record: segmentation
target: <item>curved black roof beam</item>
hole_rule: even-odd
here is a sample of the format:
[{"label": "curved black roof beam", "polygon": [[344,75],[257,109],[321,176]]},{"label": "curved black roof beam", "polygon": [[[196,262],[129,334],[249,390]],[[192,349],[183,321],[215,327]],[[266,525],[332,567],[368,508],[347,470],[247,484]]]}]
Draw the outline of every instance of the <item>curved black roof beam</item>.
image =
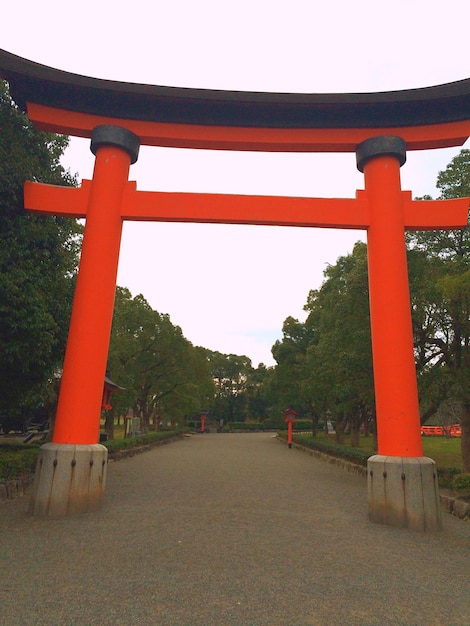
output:
[{"label": "curved black roof beam", "polygon": [[[0,76],[9,82],[11,94],[16,103],[25,110],[28,102],[82,114],[140,122],[208,127],[272,129],[392,129],[447,124],[470,121],[470,79],[430,87],[397,91],[369,93],[331,93],[321,94],[250,92],[168,87],[106,80],[83,76],[48,67],[0,50]],[[465,125],[463,129],[459,128],[460,145],[470,133]],[[157,145],[173,145],[169,142]],[[459,145],[455,142],[447,145]]]}]

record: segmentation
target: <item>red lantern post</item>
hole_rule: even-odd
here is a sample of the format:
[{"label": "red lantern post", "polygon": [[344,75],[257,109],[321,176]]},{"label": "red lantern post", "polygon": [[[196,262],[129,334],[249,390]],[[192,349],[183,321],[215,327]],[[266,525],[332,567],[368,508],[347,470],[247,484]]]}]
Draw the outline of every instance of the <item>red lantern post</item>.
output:
[{"label": "red lantern post", "polygon": [[201,426],[201,434],[204,434],[205,430],[205,421],[208,414],[208,411],[202,411],[200,412]]},{"label": "red lantern post", "polygon": [[288,443],[288,447],[291,448],[292,446],[292,438],[293,424],[296,420],[298,414],[293,408],[289,408],[284,411],[285,417],[285,422],[287,422],[288,428],[288,435],[287,439]]}]

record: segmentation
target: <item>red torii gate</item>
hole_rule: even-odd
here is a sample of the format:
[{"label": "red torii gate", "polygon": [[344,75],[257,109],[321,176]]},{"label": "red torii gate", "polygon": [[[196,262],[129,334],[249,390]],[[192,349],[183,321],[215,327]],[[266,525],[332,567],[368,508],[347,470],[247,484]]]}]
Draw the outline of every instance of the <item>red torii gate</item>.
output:
[{"label": "red torii gate", "polygon": [[[382,94],[335,94],[331,95],[249,94],[141,86],[88,79],[41,66],[0,51],[0,74],[10,81],[13,96],[27,107],[29,117],[38,128],[91,138],[91,149],[96,157],[93,179],[77,189],[25,183],[25,208],[55,215],[87,218],[52,445],[44,445],[31,502],[33,515],[55,515],[90,509],[100,502],[105,484],[106,450],[97,444],[103,377],[105,373],[113,309],[122,225],[124,220],[169,221],[367,229],[371,322],[379,450],[368,466],[369,516],[371,520],[425,530],[441,528],[435,463],[423,457],[404,234],[405,230],[453,229],[467,226],[469,198],[418,203],[412,200],[411,192],[401,191],[400,170],[406,159],[406,149],[425,149],[462,144],[470,134],[470,80],[434,88]],[[329,199],[137,191],[136,184],[128,181],[129,166],[137,160],[139,144],[234,150],[291,151],[356,151],[358,169],[365,174],[365,190],[357,192],[355,199]],[[62,474],[56,470],[59,464],[66,467]]]}]

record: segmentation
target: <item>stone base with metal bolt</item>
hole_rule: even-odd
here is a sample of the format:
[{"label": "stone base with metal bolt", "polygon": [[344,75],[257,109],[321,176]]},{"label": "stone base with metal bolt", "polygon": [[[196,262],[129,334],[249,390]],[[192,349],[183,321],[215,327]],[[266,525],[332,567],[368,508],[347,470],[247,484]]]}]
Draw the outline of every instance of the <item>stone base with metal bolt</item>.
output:
[{"label": "stone base with metal bolt", "polygon": [[418,531],[438,531],[442,529],[442,523],[436,464],[432,459],[425,457],[403,457],[375,455],[368,459],[368,502],[369,520],[376,522]]},{"label": "stone base with metal bolt", "polygon": [[108,450],[101,444],[79,444],[47,443],[42,446],[36,468],[29,509],[31,515],[41,517],[57,517],[92,511],[100,506],[105,490]]}]

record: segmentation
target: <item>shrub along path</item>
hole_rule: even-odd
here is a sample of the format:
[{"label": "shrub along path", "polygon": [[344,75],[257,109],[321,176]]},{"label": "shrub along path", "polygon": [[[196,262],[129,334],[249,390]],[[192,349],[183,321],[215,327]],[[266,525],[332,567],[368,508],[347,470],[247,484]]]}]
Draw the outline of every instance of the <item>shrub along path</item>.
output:
[{"label": "shrub along path", "polygon": [[5,503],[0,509],[0,625],[112,626],[153,625],[183,626],[398,625],[468,624],[470,620],[470,595],[468,589],[469,525],[445,514],[443,533],[421,534],[370,524],[366,518],[366,480],[282,444],[269,434],[208,434],[194,436],[109,465],[106,499],[100,511],[72,518],[43,520],[27,518],[25,498]]}]

